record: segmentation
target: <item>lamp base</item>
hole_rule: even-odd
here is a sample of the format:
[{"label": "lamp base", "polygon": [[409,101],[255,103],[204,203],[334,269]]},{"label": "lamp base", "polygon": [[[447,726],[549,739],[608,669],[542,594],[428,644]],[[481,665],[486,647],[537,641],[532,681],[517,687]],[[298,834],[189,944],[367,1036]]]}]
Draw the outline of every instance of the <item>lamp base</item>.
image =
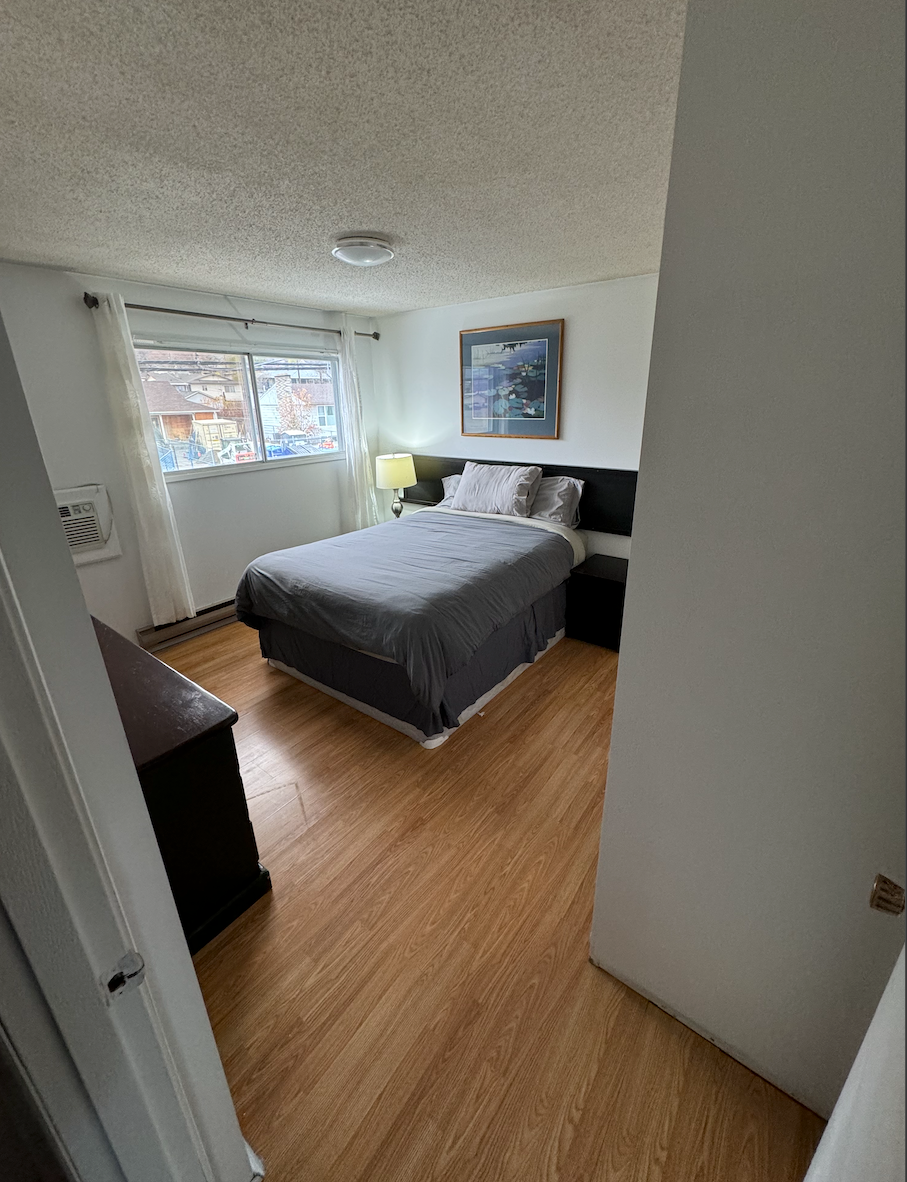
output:
[{"label": "lamp base", "polygon": [[402,490],[394,490],[394,497],[391,508],[396,519],[399,519],[402,513],[403,504],[402,506],[401,494]]}]

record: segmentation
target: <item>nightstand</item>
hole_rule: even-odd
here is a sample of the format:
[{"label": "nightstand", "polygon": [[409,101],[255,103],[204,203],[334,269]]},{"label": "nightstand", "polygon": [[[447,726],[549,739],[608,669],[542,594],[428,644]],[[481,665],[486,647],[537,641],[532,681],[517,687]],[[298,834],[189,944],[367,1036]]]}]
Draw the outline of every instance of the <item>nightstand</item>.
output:
[{"label": "nightstand", "polygon": [[573,570],[567,586],[566,636],[618,651],[619,647],[628,567],[628,559],[597,554],[593,554]]}]

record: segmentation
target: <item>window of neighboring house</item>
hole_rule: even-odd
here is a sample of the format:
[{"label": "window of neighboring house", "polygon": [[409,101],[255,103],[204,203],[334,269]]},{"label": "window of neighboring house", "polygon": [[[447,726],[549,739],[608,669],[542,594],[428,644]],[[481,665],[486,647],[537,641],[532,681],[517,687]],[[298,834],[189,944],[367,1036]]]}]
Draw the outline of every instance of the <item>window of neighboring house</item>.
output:
[{"label": "window of neighboring house", "polygon": [[163,472],[212,469],[244,463],[283,460],[338,452],[340,445],[335,397],[337,386],[336,360],[330,357],[297,357],[259,353],[226,353],[212,351],[140,347],[135,350]]}]

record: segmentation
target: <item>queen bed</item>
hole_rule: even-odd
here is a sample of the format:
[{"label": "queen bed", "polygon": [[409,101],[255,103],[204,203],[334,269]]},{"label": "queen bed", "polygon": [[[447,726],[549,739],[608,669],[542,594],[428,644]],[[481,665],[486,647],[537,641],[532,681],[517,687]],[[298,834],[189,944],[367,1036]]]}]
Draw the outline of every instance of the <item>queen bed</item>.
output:
[{"label": "queen bed", "polygon": [[[586,553],[579,531],[547,516],[530,516],[542,469],[495,465],[497,475],[476,477],[508,485],[503,494],[444,496],[440,504],[367,529],[265,555],[246,568],[236,595],[237,618],[258,630],[262,655],[275,666],[415,739],[428,749],[437,746],[564,635],[567,578]],[[521,483],[517,472],[531,473]],[[474,476],[467,464],[464,479]]]}]

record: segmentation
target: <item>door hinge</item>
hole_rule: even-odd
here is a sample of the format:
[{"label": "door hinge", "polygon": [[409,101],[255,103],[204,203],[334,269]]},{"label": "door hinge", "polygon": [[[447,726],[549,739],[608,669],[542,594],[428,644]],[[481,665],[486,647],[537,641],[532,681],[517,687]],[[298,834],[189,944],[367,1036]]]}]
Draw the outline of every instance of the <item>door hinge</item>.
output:
[{"label": "door hinge", "polygon": [[101,983],[103,992],[107,1003],[142,984],[145,976],[145,965],[141,956],[134,950],[130,950],[120,959],[111,971],[102,978]]}]

